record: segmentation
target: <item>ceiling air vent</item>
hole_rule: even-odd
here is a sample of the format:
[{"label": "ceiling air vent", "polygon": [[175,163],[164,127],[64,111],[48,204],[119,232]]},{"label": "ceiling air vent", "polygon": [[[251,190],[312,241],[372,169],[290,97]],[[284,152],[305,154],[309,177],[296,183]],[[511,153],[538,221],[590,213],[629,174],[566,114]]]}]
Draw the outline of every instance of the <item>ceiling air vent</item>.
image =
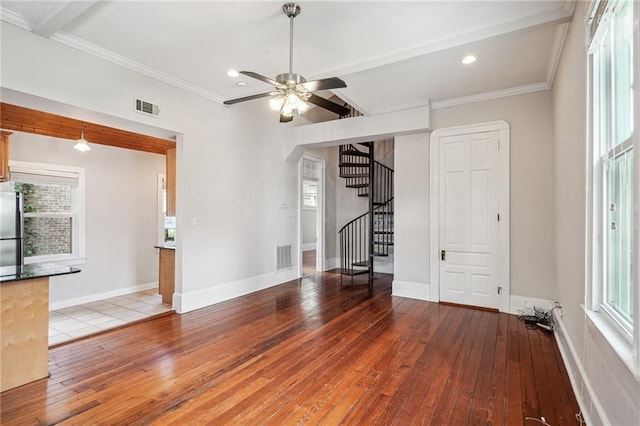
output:
[{"label": "ceiling air vent", "polygon": [[160,111],[159,105],[146,101],[135,98],[135,110],[138,112],[149,115],[157,117],[159,116],[159,109]]}]

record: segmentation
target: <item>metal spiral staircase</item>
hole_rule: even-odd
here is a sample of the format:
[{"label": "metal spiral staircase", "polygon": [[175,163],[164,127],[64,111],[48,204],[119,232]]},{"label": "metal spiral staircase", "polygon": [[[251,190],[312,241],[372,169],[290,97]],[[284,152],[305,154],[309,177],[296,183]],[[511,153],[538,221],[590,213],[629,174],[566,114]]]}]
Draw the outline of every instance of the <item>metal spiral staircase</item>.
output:
[{"label": "metal spiral staircase", "polygon": [[393,170],[375,160],[373,142],[365,142],[357,146],[351,144],[339,146],[339,177],[346,179],[346,187],[356,189],[358,197],[368,197],[369,204],[368,211],[350,221],[340,229],[339,234],[341,284],[343,276],[350,276],[352,286],[354,282],[354,276],[362,274],[368,274],[368,285],[372,287],[374,258],[380,256],[389,256],[390,247],[393,246]]}]

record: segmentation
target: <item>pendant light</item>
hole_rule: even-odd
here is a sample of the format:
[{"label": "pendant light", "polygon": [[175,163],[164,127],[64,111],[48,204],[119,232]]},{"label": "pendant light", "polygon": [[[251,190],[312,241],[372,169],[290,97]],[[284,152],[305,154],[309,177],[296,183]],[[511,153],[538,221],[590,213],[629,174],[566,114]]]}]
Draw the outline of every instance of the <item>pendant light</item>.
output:
[{"label": "pendant light", "polygon": [[91,149],[84,137],[84,127],[82,127],[82,130],[81,137],[74,146],[74,150],[75,149],[82,152],[90,151]]}]

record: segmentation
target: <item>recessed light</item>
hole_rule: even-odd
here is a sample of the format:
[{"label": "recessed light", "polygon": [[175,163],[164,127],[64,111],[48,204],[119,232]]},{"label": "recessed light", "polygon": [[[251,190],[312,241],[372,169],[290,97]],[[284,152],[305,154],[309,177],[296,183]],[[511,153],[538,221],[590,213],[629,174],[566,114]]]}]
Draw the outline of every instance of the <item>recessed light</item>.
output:
[{"label": "recessed light", "polygon": [[476,61],[476,57],[472,55],[467,55],[467,56],[463,58],[461,62],[466,65],[474,63]]},{"label": "recessed light", "polygon": [[240,81],[235,84],[239,87],[244,87],[248,86],[248,83],[244,81]]},{"label": "recessed light", "polygon": [[234,77],[234,78],[239,76],[239,72],[238,71],[233,69],[229,69],[226,74],[230,77]]}]

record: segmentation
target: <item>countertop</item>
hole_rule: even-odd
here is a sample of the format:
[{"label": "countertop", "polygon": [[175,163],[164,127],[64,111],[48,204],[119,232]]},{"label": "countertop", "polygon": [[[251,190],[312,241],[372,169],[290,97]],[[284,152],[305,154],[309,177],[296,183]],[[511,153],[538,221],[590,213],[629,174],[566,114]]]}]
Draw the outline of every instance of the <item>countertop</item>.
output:
[{"label": "countertop", "polygon": [[35,264],[30,264],[22,266],[18,272],[13,271],[10,273],[0,275],[0,283],[12,282],[17,281],[54,276],[71,274],[80,272],[80,269],[74,267],[53,263],[39,263]]},{"label": "countertop", "polygon": [[175,250],[175,245],[157,245],[153,247],[160,249]]}]

